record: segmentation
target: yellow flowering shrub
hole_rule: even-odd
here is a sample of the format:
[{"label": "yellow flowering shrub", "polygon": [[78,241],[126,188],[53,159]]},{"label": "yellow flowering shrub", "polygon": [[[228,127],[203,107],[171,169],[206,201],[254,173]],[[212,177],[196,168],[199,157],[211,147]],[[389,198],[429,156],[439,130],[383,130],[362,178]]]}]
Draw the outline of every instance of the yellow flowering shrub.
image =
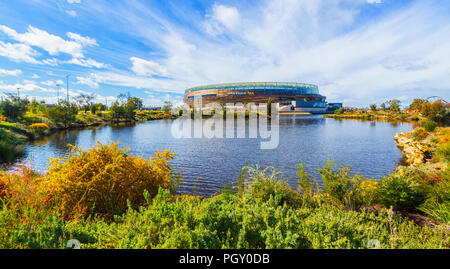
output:
[{"label": "yellow flowering shrub", "polygon": [[92,212],[107,216],[123,213],[127,208],[127,200],[135,209],[145,203],[144,190],[148,191],[150,197],[154,197],[160,187],[167,189],[173,187],[173,181],[170,175],[170,162],[174,154],[167,150],[163,152],[156,152],[155,156],[147,159],[127,153],[130,149],[119,149],[119,142],[106,145],[99,143],[86,152],[76,146],[72,146],[71,152],[62,158],[51,158],[46,178],[46,189],[52,193],[58,201],[60,211],[66,216],[70,216],[76,208],[87,207]]},{"label": "yellow flowering shrub", "polygon": [[368,205],[373,205],[376,199],[376,194],[378,185],[378,181],[374,179],[368,179],[362,181],[359,187],[360,189],[360,193],[363,204]]},{"label": "yellow flowering shrub", "polygon": [[440,144],[444,144],[450,142],[450,128],[446,127],[448,128],[439,128],[439,133],[438,131],[439,138],[439,142]]},{"label": "yellow flowering shrub", "polygon": [[46,123],[36,123],[29,125],[27,128],[31,130],[39,130],[41,131],[50,130],[50,128],[48,124]]}]

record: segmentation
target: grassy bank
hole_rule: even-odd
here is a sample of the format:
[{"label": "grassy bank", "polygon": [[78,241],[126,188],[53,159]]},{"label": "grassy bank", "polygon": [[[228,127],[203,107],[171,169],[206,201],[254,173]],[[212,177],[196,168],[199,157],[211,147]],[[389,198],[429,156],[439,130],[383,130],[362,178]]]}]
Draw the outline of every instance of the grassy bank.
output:
[{"label": "grassy bank", "polygon": [[23,152],[23,144],[27,141],[28,137],[20,132],[17,132],[11,128],[9,123],[0,121],[0,162],[3,162],[12,160]]},{"label": "grassy bank", "polygon": [[[14,174],[2,174],[0,182],[0,194],[2,205],[0,212],[0,248],[65,248],[69,239],[79,239],[82,248],[367,248],[369,240],[376,239],[381,248],[450,248],[448,209],[449,197],[449,168],[447,161],[436,161],[447,165],[430,179],[431,174],[418,168],[408,167],[401,172],[397,171],[378,181],[353,174],[349,167],[336,167],[331,161],[318,171],[324,184],[319,186],[316,179],[306,173],[302,164],[298,165],[298,188],[294,191],[274,168],[265,169],[244,167],[234,187],[225,187],[221,194],[211,197],[178,194],[176,190],[177,174],[169,167],[173,154],[167,151],[147,160],[134,156],[119,148],[118,144],[98,145],[86,152],[75,147],[70,155],[50,162],[50,168],[46,175],[38,175],[25,167]],[[419,226],[417,215],[423,221]]]},{"label": "grassy bank", "polygon": [[328,114],[324,115],[325,118],[346,119],[370,120],[385,121],[392,122],[390,121],[409,122],[416,122],[427,119],[426,118],[417,113],[408,114],[404,113],[397,112],[377,111],[356,111],[352,112],[344,112],[337,114]]}]

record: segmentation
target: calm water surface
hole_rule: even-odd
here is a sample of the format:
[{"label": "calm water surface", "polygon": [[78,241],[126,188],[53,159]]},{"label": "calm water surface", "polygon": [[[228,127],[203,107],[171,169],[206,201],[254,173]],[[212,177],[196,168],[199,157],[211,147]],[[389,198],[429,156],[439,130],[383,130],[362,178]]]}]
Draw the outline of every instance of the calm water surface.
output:
[{"label": "calm water surface", "polygon": [[152,121],[129,126],[110,126],[81,130],[73,130],[61,132],[42,140],[34,142],[26,147],[26,154],[24,158],[36,170],[43,172],[49,157],[54,157],[68,152],[67,144],[75,144],[86,149],[96,144],[96,142],[107,143],[111,141],[120,141],[122,146],[131,147],[131,152],[146,157],[154,155],[155,151],[171,148],[177,155],[173,161],[173,167],[184,171],[185,181],[185,191],[191,192],[197,178],[197,194],[210,195],[220,191],[225,184],[235,184],[241,167],[247,164],[253,166],[257,164],[261,167],[274,166],[280,171],[292,186],[296,187],[296,164],[303,161],[309,173],[317,175],[314,168],[321,168],[327,160],[332,159],[339,165],[350,165],[364,176],[378,178],[385,175],[397,165],[401,157],[401,151],[397,148],[393,138],[396,132],[412,131],[412,125],[405,123],[370,122],[366,121],[326,119],[319,115],[312,116],[280,116],[280,144],[275,150],[260,150],[260,139],[176,139],[171,136],[171,120]]}]

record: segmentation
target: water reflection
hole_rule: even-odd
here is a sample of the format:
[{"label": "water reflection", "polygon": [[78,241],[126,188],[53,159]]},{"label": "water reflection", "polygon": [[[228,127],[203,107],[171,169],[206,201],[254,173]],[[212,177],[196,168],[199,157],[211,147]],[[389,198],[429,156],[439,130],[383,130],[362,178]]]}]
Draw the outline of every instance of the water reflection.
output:
[{"label": "water reflection", "polygon": [[282,126],[290,125],[293,126],[301,126],[314,125],[318,125],[325,124],[326,120],[325,118],[321,117],[307,117],[303,116],[303,118],[299,118],[299,116],[293,115],[289,115],[285,116],[281,116],[279,120],[279,125]]}]

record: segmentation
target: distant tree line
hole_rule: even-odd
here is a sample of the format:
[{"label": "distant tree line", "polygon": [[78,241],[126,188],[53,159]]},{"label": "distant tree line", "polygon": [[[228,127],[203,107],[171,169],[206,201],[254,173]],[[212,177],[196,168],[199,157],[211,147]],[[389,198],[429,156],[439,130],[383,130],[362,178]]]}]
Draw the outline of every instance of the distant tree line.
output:
[{"label": "distant tree line", "polygon": [[[432,103],[425,99],[415,98],[408,108],[408,109],[412,110],[417,111],[425,117],[431,120],[438,122],[449,122],[450,112],[450,106],[442,101],[442,99],[437,100]],[[370,104],[370,111],[376,111],[383,110],[381,111],[399,112],[401,111],[400,106],[400,100],[395,99],[382,103],[379,109],[376,104]]]},{"label": "distant tree line", "polygon": [[[60,101],[53,105],[46,106],[44,101],[38,102],[34,99],[30,102],[28,98],[22,98],[13,94],[8,94],[0,100],[0,115],[7,117],[9,121],[21,121],[27,111],[34,113],[44,113],[48,119],[57,125],[66,128],[77,122],[76,118],[79,111],[86,113],[90,111],[93,115],[100,111],[106,111],[106,106],[101,103],[94,103],[95,94],[81,94],[74,98],[74,102]],[[141,98],[133,97],[129,94],[120,94],[109,109],[110,114],[109,119],[114,122],[122,120],[130,121],[135,120],[136,112],[134,111],[143,109],[143,101]],[[172,104],[165,104],[165,110],[170,110]]]},{"label": "distant tree line", "polygon": [[450,108],[449,104],[444,103],[440,98],[432,103],[431,104],[428,100],[416,98],[414,99],[409,108],[409,109],[418,111],[424,116],[434,121],[441,122],[450,122]]},{"label": "distant tree line", "polygon": [[380,109],[379,110],[376,104],[371,104],[370,106],[370,110],[372,111],[376,111],[380,110],[384,111],[397,112],[401,111],[400,107],[401,103],[400,100],[396,99],[394,99],[384,102],[380,105]]}]

